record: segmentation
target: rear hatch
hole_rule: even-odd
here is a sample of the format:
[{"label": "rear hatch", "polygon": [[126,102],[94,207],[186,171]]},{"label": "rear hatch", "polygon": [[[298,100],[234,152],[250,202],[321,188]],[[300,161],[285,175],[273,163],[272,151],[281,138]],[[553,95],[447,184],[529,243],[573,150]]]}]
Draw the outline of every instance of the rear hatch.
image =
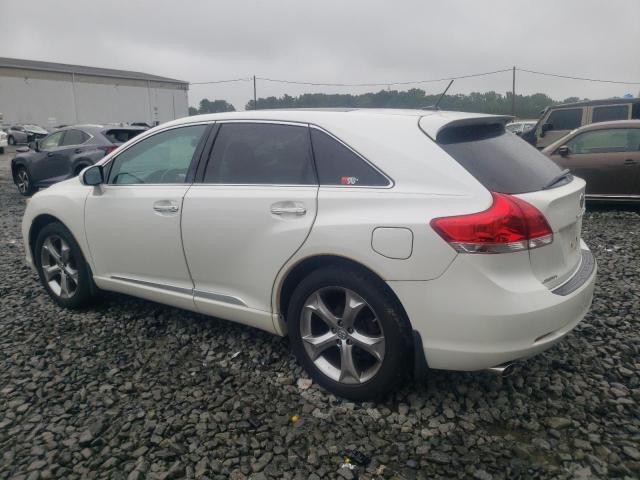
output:
[{"label": "rear hatch", "polygon": [[[514,134],[504,131],[506,117],[483,117],[449,122],[430,135],[451,156],[491,192],[513,195],[536,207],[545,217],[553,232],[554,238],[551,244],[529,250],[532,272],[550,290],[569,279],[579,266],[581,255],[580,243],[584,198],[585,182],[568,174],[536,149]],[[424,127],[425,133],[430,134]]]}]

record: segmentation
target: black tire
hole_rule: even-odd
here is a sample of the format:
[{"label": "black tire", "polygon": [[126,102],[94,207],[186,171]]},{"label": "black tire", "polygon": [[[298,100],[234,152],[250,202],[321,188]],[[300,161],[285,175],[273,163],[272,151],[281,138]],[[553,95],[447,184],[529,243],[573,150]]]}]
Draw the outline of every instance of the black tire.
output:
[{"label": "black tire", "polygon": [[[33,254],[33,259],[41,282],[47,292],[56,303],[64,308],[73,309],[77,309],[88,305],[93,299],[93,293],[95,289],[89,267],[78,244],[71,233],[63,224],[57,222],[48,224],[38,233]],[[55,243],[59,239],[64,240],[70,249],[70,259],[72,258],[71,266],[77,273],[77,280],[76,287],[71,295],[67,298],[63,298],[60,293],[55,293],[45,275],[42,263],[43,257],[43,247],[48,239]]]},{"label": "black tire", "polygon": [[5,151],[4,147],[0,147],[0,155],[5,153]]},{"label": "black tire", "polygon": [[[327,266],[314,271],[301,281],[292,295],[287,314],[288,333],[292,349],[298,360],[316,383],[338,396],[358,401],[371,400],[382,396],[399,386],[412,371],[412,330],[403,309],[384,282],[364,269],[348,268],[337,266]],[[354,293],[368,304],[366,308],[375,316],[384,340],[384,355],[380,365],[373,375],[360,383],[350,384],[339,381],[326,374],[316,365],[307,352],[302,336],[304,305],[317,291],[329,291],[337,287],[338,291],[344,290]],[[342,346],[332,346],[327,349],[335,348],[340,359],[340,370],[342,370]],[[343,341],[351,344],[350,340],[340,336],[343,340],[336,340],[338,345]],[[358,344],[353,343],[351,352]],[[336,317],[340,318],[340,314],[336,312]],[[344,329],[338,333],[345,334]]]},{"label": "black tire", "polygon": [[28,197],[34,194],[36,190],[31,176],[28,170],[23,166],[19,166],[16,170],[14,181],[21,195]]},{"label": "black tire", "polygon": [[9,135],[8,138],[8,144],[14,146],[12,145],[16,145],[15,140],[13,136]]}]

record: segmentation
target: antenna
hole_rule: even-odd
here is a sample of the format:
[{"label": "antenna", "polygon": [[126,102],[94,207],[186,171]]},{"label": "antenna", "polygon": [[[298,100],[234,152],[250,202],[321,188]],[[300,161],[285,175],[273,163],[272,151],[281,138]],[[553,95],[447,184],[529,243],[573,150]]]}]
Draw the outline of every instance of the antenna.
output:
[{"label": "antenna", "polygon": [[438,107],[442,100],[453,83],[455,79],[451,79],[449,83],[438,99],[435,105],[427,107],[424,109],[433,110],[438,110]]}]

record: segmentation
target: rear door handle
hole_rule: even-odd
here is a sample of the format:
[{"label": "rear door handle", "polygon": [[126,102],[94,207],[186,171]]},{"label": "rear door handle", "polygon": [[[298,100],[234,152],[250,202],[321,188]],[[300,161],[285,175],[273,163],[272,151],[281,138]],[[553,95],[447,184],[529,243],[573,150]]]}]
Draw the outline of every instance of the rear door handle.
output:
[{"label": "rear door handle", "polygon": [[162,200],[154,202],[153,206],[154,211],[161,213],[178,213],[179,209],[177,202],[169,200]]},{"label": "rear door handle", "polygon": [[292,215],[301,216],[306,214],[306,209],[304,205],[298,202],[286,201],[274,203],[271,207],[271,213],[275,215]]},{"label": "rear door handle", "polygon": [[635,165],[639,163],[636,160],[632,159],[625,159],[624,162],[625,165]]},{"label": "rear door handle", "polygon": [[52,157],[54,154],[54,152],[50,152],[46,155],[49,157]]}]

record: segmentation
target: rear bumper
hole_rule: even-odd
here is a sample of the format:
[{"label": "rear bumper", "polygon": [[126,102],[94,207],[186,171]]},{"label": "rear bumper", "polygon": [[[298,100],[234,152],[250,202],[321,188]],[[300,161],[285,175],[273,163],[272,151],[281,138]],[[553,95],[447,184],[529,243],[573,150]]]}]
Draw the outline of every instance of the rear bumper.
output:
[{"label": "rear bumper", "polygon": [[[542,285],[532,274],[516,275],[504,278],[493,278],[482,268],[458,256],[443,276],[433,281],[393,281],[387,282],[398,296],[420,338],[429,368],[468,371],[479,370],[530,357],[551,347],[572,330],[584,317],[591,305],[597,269],[594,261],[585,275],[585,257],[593,258],[583,242],[583,262],[566,285],[572,285],[560,293],[551,291]],[[577,276],[581,276],[579,283],[571,283]]]}]

